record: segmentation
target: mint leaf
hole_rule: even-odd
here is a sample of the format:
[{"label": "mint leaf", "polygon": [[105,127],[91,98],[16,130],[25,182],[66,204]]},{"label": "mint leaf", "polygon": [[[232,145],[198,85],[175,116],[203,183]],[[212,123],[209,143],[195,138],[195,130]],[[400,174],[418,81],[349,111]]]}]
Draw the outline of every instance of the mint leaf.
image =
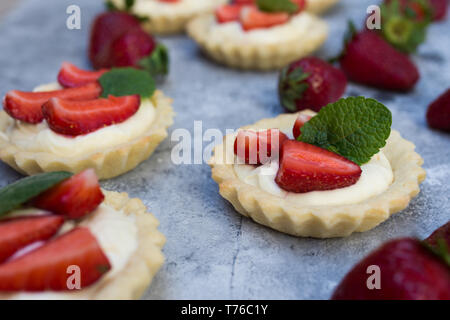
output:
[{"label": "mint leaf", "polygon": [[18,208],[25,203],[64,180],[69,178],[73,175],[68,172],[53,172],[49,173],[45,173],[27,177],[7,186],[0,190],[0,216]]},{"label": "mint leaf", "polygon": [[257,5],[261,11],[270,12],[281,12],[294,13],[298,11],[298,5],[294,3],[290,0],[257,0]]},{"label": "mint leaf", "polygon": [[150,98],[153,94],[156,88],[155,81],[148,72],[130,67],[123,68],[114,68],[104,74],[99,78],[99,82],[103,89],[101,96],[106,98],[110,95],[116,96],[139,95],[143,98]]},{"label": "mint leaf", "polygon": [[167,48],[163,44],[158,44],[151,54],[147,57],[141,59],[138,63],[138,65],[149,72],[152,76],[163,75],[167,75],[169,68],[169,57]]},{"label": "mint leaf", "polygon": [[384,105],[373,99],[361,97],[350,97],[341,99],[322,108],[317,115],[304,124],[301,130],[302,134],[298,138],[298,140],[324,148],[341,155],[359,165],[361,165],[369,161],[374,154],[378,153],[381,148],[384,147],[391,131],[392,117],[391,112]]}]

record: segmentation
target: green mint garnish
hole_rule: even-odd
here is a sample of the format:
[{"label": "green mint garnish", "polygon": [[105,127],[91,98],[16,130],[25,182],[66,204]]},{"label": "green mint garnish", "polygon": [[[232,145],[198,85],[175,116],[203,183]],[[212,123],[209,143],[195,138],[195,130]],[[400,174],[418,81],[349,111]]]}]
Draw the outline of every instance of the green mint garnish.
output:
[{"label": "green mint garnish", "polygon": [[156,88],[155,82],[151,75],[146,71],[137,69],[130,67],[126,67],[124,68],[114,68],[104,74],[99,78],[99,82],[102,87],[102,94],[101,96],[106,98],[110,95],[117,96],[123,96],[139,94],[142,98],[150,98],[153,94]]},{"label": "green mint garnish", "polygon": [[167,48],[164,45],[158,44],[151,54],[147,57],[141,59],[138,63],[138,65],[149,72],[153,76],[161,75],[165,75],[168,73],[169,65],[169,57]]},{"label": "green mint garnish", "polygon": [[361,97],[350,97],[341,99],[322,108],[316,116],[304,124],[301,130],[302,134],[298,138],[298,140],[324,148],[341,155],[346,158],[360,165],[369,161],[374,154],[378,153],[381,148],[384,147],[391,131],[392,117],[391,112],[384,105],[373,99]]},{"label": "green mint garnish", "polygon": [[18,208],[23,204],[29,201],[40,194],[66,179],[70,178],[72,174],[68,172],[53,172],[49,173],[45,173],[27,177],[7,186],[0,190],[0,216]]},{"label": "green mint garnish", "polygon": [[270,12],[281,12],[294,13],[298,11],[298,5],[294,3],[290,0],[257,0],[257,5],[261,11]]}]

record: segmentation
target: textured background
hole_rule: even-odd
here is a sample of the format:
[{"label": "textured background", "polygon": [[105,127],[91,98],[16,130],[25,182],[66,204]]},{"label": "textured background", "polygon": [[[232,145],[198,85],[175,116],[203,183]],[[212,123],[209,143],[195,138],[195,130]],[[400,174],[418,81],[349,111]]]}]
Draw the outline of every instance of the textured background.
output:
[{"label": "textured background", "polygon": [[[212,298],[227,299],[327,299],[339,281],[355,262],[386,240],[401,236],[426,236],[450,218],[450,135],[427,129],[424,116],[428,104],[449,86],[450,74],[450,40],[448,33],[450,21],[430,26],[428,41],[413,58],[418,65],[422,77],[415,90],[407,94],[385,92],[350,84],[345,95],[363,95],[376,98],[387,105],[393,112],[393,127],[417,145],[417,150],[424,158],[428,176],[418,197],[413,200],[408,208],[371,231],[341,239],[322,240],[294,238],[258,225],[236,213],[231,206],[219,196],[217,187],[210,177],[210,168],[206,165],[173,165],[170,160],[171,142],[167,139],[150,159],[130,173],[103,183],[104,188],[119,191],[127,191],[132,196],[141,198],[161,222],[161,229],[168,239],[164,250],[167,260],[144,297],[150,299],[208,299]],[[36,85],[53,81],[62,62],[66,60],[88,69],[86,51],[89,27],[93,17],[102,10],[102,2],[89,0],[30,0],[21,2],[11,14],[0,19],[0,95],[11,89],[31,90]],[[203,120],[203,128],[234,128],[282,113],[276,94],[277,73],[235,72],[210,62],[199,53],[195,44],[185,36],[174,36],[160,39],[170,50],[172,60],[170,77],[161,86],[164,92],[175,99],[174,107],[177,113],[173,128],[186,128],[193,132],[193,120]],[[347,20],[363,21],[367,6],[379,1],[344,0],[324,17],[330,24],[330,37],[318,56],[329,57],[339,52]],[[66,30],[66,6],[77,3],[82,9],[82,30]],[[7,166],[0,164],[0,187],[21,177]]]}]

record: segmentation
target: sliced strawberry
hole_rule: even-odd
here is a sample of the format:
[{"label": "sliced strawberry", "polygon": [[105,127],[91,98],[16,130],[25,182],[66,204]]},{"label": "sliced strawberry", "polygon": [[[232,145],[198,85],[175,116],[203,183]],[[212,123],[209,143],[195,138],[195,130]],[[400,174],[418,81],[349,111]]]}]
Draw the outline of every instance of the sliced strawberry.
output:
[{"label": "sliced strawberry", "polygon": [[135,114],[139,108],[140,104],[140,99],[139,95],[134,95],[121,97],[109,96],[106,100],[105,98],[83,101],[72,101],[59,98],[53,98],[44,104],[42,108],[44,116],[50,128],[57,133],[66,135],[75,136],[89,133],[107,126],[120,123],[126,120]]},{"label": "sliced strawberry", "polygon": [[4,110],[12,117],[18,120],[34,124],[43,121],[42,105],[50,99],[56,97],[69,100],[88,100],[97,98],[100,96],[102,89],[98,83],[94,82],[76,88],[72,88],[42,92],[26,92],[15,90],[9,91],[6,95],[3,101]]},{"label": "sliced strawberry", "polygon": [[293,140],[285,141],[281,149],[280,165],[275,182],[283,189],[290,192],[301,193],[313,191],[339,189],[355,184],[358,180],[362,172],[360,167],[353,162],[337,154],[313,145]]},{"label": "sliced strawberry", "polygon": [[89,71],[80,69],[74,65],[70,63],[64,62],[59,72],[58,77],[58,82],[64,87],[68,88],[77,87],[93,82],[97,81],[101,75],[108,71],[108,69],[102,69],[98,71]]},{"label": "sliced strawberry", "polygon": [[272,158],[277,157],[279,154],[280,146],[289,138],[278,129],[269,129],[263,131],[243,130],[239,131],[234,144],[234,152],[239,158],[244,160],[246,164],[255,164],[259,165],[267,162]]},{"label": "sliced strawberry", "polygon": [[41,216],[33,216],[21,217],[0,221],[0,263],[4,261],[20,249],[34,242],[39,241],[46,240],[53,236],[59,229],[62,225],[64,221],[63,217],[52,215],[45,215]]},{"label": "sliced strawberry", "polygon": [[216,18],[216,20],[220,23],[224,23],[233,21],[237,21],[239,20],[242,8],[242,5],[232,4],[228,4],[230,5],[223,5],[217,8],[215,12]]},{"label": "sliced strawberry", "polygon": [[24,255],[0,265],[0,291],[10,292],[21,291],[40,291],[49,290],[58,291],[69,290],[68,285],[68,279],[72,274],[68,268],[70,266],[78,266],[79,272],[81,288],[85,288],[100,279],[104,273],[111,269],[111,266],[108,259],[102,250],[96,239],[87,228],[79,227],[61,236],[50,241],[44,245]]},{"label": "sliced strawberry", "polygon": [[43,193],[36,198],[32,200],[32,205],[37,208],[43,209],[54,213],[62,215],[70,219],[78,219],[94,211],[104,200],[104,196],[99,185],[98,179],[93,169],[88,169],[76,175],[75,175]]},{"label": "sliced strawberry", "polygon": [[312,118],[312,116],[304,114],[299,114],[294,124],[293,131],[293,135],[296,140],[301,134],[301,126],[302,128],[304,124]]},{"label": "sliced strawberry", "polygon": [[254,7],[249,7],[247,8],[243,8],[241,12],[240,19],[243,29],[247,31],[249,30],[261,28],[268,28],[277,25],[286,23],[289,19],[289,14],[284,12],[276,13],[271,13],[263,12]]}]

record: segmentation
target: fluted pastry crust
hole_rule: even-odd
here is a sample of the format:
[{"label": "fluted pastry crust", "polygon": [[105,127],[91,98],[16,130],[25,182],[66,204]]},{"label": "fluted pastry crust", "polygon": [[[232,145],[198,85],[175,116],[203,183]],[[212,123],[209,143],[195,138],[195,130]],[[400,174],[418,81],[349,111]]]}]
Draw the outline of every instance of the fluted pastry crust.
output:
[{"label": "fluted pastry crust", "polygon": [[[268,70],[281,68],[296,60],[311,54],[321,46],[326,40],[328,33],[328,28],[326,23],[319,18],[307,12],[298,14],[308,21],[308,32],[302,32],[305,30],[300,30],[298,37],[292,37],[286,38],[281,35],[278,37],[276,42],[268,43],[250,42],[244,43],[230,39],[226,41],[218,41],[209,33],[210,29],[214,24],[215,19],[214,15],[210,14],[199,16],[188,23],[187,28],[188,35],[193,38],[204,52],[214,60],[231,67],[242,69]],[[296,32],[295,28],[291,32]]]},{"label": "fluted pastry crust", "polygon": [[[234,151],[225,149],[225,143],[215,147],[214,154],[209,163],[212,169],[212,178],[218,183],[220,194],[232,204],[237,211],[259,223],[285,233],[296,236],[324,238],[347,236],[354,232],[363,232],[371,229],[387,219],[393,214],[406,208],[413,197],[420,193],[419,185],[425,178],[426,174],[422,167],[423,159],[414,151],[415,145],[401,137],[397,131],[393,130],[383,151],[390,163],[394,176],[394,180],[387,190],[376,196],[355,204],[330,206],[302,206],[271,194],[254,186],[245,183],[238,178],[233,168],[233,164],[227,164],[224,157]],[[244,128],[263,129],[292,127],[298,114],[284,114],[274,118],[264,119]],[[233,143],[227,143],[228,148],[232,148]],[[306,112],[311,114],[311,110]]]}]

